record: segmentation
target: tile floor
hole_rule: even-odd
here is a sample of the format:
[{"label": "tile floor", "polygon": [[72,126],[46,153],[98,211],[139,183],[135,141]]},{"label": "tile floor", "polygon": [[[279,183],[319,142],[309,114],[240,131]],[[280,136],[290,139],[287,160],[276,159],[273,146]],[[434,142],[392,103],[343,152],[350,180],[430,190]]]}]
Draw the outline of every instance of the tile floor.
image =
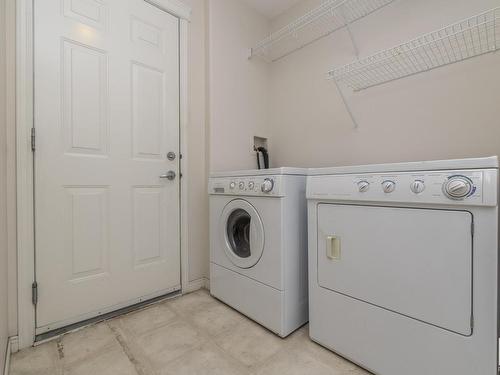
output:
[{"label": "tile floor", "polygon": [[267,375],[276,374],[299,375],[305,374],[318,375],[360,375],[368,373],[309,340],[306,326],[283,340],[210,296],[207,291],[202,290],[182,297],[165,301],[136,312],[123,316],[65,335],[58,339],[17,353],[12,357],[10,375],[175,375]]}]

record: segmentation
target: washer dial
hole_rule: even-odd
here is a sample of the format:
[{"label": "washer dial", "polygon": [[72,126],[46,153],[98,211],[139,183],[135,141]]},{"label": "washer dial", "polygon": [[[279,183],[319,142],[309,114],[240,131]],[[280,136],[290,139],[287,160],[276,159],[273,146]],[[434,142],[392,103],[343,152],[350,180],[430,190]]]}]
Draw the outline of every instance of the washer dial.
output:
[{"label": "washer dial", "polygon": [[239,188],[240,190],[244,190],[245,186],[245,184],[242,180],[239,184]]},{"label": "washer dial", "polygon": [[364,193],[368,191],[370,187],[370,183],[367,181],[364,180],[357,183],[359,192]]},{"label": "washer dial", "polygon": [[274,181],[271,179],[266,178],[263,182],[261,186],[261,191],[264,193],[269,193],[273,190],[274,186]]},{"label": "washer dial", "polygon": [[443,186],[443,191],[446,196],[451,199],[456,200],[461,200],[473,194],[475,188],[472,181],[468,177],[460,175],[448,177]]},{"label": "washer dial", "polygon": [[396,188],[396,183],[393,181],[387,180],[383,182],[382,183],[382,188],[385,194],[386,193],[393,193]]},{"label": "washer dial", "polygon": [[412,192],[416,194],[418,194],[422,193],[425,189],[425,185],[424,181],[420,180],[415,180],[411,185],[410,187]]}]

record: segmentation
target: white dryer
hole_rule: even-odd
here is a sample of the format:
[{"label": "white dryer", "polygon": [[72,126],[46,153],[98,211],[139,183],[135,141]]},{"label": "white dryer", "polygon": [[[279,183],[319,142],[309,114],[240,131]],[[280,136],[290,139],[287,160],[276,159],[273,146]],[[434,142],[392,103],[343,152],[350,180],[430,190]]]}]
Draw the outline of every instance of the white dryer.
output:
[{"label": "white dryer", "polygon": [[209,180],[210,208],[210,284],[211,294],[282,337],[286,336],[308,321],[307,268],[307,219],[305,194],[306,180],[306,170],[291,168],[230,172],[213,174]]},{"label": "white dryer", "polygon": [[489,158],[322,169],[311,170],[308,179],[310,318],[310,334],[312,339],[376,374],[387,375],[497,375],[498,353],[498,158]]}]

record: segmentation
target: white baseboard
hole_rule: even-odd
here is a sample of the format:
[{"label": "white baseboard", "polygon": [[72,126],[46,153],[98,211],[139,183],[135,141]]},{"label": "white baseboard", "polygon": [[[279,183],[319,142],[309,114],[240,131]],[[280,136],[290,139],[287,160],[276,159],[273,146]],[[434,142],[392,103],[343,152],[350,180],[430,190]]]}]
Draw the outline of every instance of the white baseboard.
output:
[{"label": "white baseboard", "polygon": [[4,375],[9,375],[10,364],[10,360],[12,351],[12,342],[10,338],[7,343],[7,347],[5,355],[5,366],[3,372]]},{"label": "white baseboard", "polygon": [[10,353],[17,353],[19,350],[19,337],[17,336],[13,336],[9,338],[10,348]]},{"label": "white baseboard", "polygon": [[192,292],[205,288],[205,289],[209,289],[209,281],[208,279],[203,277],[203,278],[198,279],[193,281],[190,281],[188,285],[183,289],[183,294],[191,293]]}]

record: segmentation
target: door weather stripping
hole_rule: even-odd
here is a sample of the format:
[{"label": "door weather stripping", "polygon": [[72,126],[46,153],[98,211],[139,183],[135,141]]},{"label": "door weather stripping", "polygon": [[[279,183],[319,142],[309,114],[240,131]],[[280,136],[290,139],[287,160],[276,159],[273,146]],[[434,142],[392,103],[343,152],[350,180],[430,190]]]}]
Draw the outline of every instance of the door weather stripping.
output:
[{"label": "door weather stripping", "polygon": [[35,129],[33,126],[31,129],[31,147],[32,151],[35,151],[36,147],[36,138]]},{"label": "door weather stripping", "polygon": [[36,281],[32,283],[32,301],[33,305],[37,305],[38,301],[38,285]]}]

